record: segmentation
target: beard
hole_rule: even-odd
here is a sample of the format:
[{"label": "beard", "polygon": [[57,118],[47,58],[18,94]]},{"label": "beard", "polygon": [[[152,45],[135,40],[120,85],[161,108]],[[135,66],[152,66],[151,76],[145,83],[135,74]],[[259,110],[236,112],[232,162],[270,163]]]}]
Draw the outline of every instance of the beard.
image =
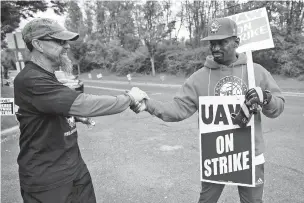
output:
[{"label": "beard", "polygon": [[[46,50],[44,53],[47,58],[53,63],[54,70],[56,71],[61,70],[66,73],[66,74],[71,75],[73,70],[73,66],[72,62],[69,58],[66,52],[63,52],[60,50]],[[58,55],[56,54],[60,51],[62,52]]]},{"label": "beard", "polygon": [[72,62],[69,58],[67,54],[61,54],[59,58],[59,61],[62,72],[63,71],[69,75],[72,75],[73,67]]}]

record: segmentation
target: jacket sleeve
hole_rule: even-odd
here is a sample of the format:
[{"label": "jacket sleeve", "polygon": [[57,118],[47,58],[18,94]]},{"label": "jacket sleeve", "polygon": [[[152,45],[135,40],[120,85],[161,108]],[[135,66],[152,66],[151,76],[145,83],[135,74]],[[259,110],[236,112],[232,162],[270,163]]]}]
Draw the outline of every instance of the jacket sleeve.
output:
[{"label": "jacket sleeve", "polygon": [[131,102],[131,98],[127,95],[109,96],[105,95],[101,96],[93,95],[82,93],[75,99],[69,111],[69,115],[73,116],[88,117],[92,117],[110,115],[119,113],[127,109],[129,106]]},{"label": "jacket sleeve", "polygon": [[183,85],[172,101],[168,102],[162,102],[151,99],[147,100],[146,103],[147,107],[147,111],[152,115],[154,115],[166,122],[177,122],[185,119],[189,117],[194,114],[197,110],[197,106],[196,103],[198,99],[198,97],[192,82],[189,78]]},{"label": "jacket sleeve", "polygon": [[262,79],[260,83],[260,87],[264,90],[268,90],[270,91],[272,95],[272,98],[268,105],[263,106],[262,113],[267,117],[271,118],[275,118],[277,117],[283,112],[284,108],[285,100],[279,87],[272,76],[271,75],[268,71],[264,69]]}]

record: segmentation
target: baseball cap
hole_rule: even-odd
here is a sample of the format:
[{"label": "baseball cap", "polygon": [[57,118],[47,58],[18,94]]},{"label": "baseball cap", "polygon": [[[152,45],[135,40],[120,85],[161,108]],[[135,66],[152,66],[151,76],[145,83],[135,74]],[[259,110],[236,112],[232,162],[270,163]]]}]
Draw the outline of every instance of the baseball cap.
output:
[{"label": "baseball cap", "polygon": [[79,34],[77,33],[71,32],[59,24],[55,21],[51,19],[45,18],[38,18],[33,20],[26,24],[22,31],[22,36],[25,43],[30,42],[34,39],[37,39],[42,37],[47,36],[57,39],[71,41],[77,40],[79,36]]},{"label": "baseball cap", "polygon": [[232,20],[228,18],[219,18],[211,21],[208,26],[208,36],[202,39],[203,40],[219,40],[227,38],[234,36],[237,36],[237,27],[236,23]]}]

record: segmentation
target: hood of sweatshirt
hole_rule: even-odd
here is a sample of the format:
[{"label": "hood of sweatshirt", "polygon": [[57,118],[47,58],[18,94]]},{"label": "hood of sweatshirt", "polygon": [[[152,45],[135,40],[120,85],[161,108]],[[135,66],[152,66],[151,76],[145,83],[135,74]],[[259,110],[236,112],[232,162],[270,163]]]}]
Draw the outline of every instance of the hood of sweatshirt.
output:
[{"label": "hood of sweatshirt", "polygon": [[212,55],[207,56],[206,60],[204,64],[205,67],[211,69],[226,68],[224,67],[231,68],[241,65],[246,65],[247,61],[247,58],[245,54],[237,54],[237,61],[236,61],[232,64],[228,66],[222,65],[223,64],[218,64],[218,63],[214,61],[214,59]]},{"label": "hood of sweatshirt", "polygon": [[207,56],[204,67],[199,70],[195,73],[193,75],[190,79],[194,84],[198,88],[199,96],[220,96],[239,95],[243,95],[248,89],[248,81],[246,63],[247,65],[247,58],[245,54],[237,54],[237,61],[228,66],[224,65],[218,63],[213,60],[213,56]]}]

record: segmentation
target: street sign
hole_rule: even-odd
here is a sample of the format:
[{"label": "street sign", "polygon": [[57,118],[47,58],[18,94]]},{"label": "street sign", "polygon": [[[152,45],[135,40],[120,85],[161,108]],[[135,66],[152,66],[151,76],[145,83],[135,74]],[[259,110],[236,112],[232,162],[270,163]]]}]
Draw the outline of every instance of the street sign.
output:
[{"label": "street sign", "polygon": [[11,115],[15,115],[15,111],[14,98],[0,98],[1,113],[0,115],[2,116]]}]

